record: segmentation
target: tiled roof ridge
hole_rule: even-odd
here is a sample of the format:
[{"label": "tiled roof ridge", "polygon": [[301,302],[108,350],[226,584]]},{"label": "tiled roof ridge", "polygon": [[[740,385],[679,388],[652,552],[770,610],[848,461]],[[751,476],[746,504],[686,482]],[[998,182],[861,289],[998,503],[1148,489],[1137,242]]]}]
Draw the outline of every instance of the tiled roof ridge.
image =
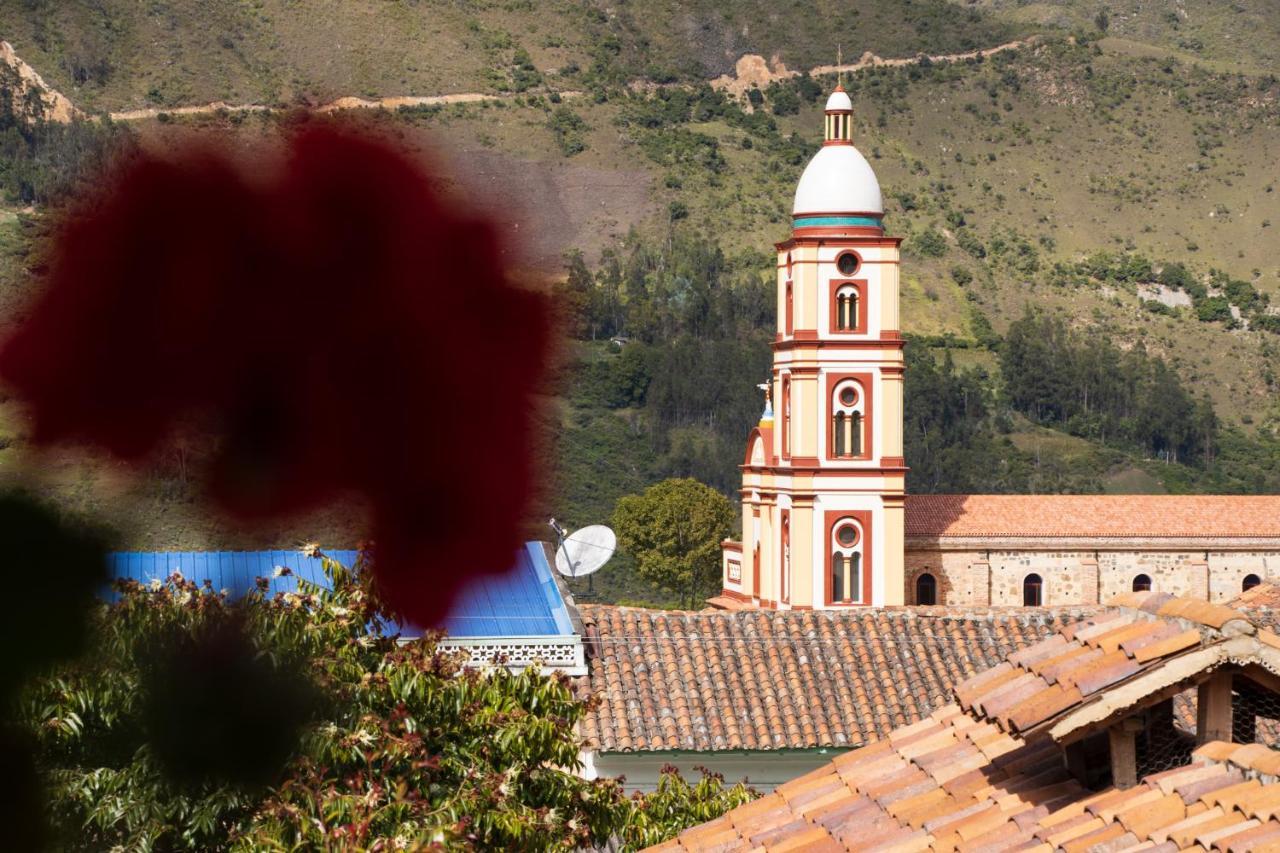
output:
[{"label": "tiled roof ridge", "polygon": [[1210,629],[1214,638],[1226,635],[1253,634],[1259,627],[1247,612],[1230,606],[1187,597],[1180,597],[1160,592],[1144,591],[1124,593],[1107,602],[1107,606],[1136,612],[1145,618],[1170,620],[1182,624],[1194,624]]},{"label": "tiled roof ridge", "polygon": [[1253,743],[1245,744],[1221,741],[1210,741],[1199,747],[1193,752],[1193,756],[1211,764],[1218,764],[1237,769],[1247,778],[1267,782],[1280,781],[1280,751],[1262,743]]},{"label": "tiled roof ridge", "polygon": [[1143,702],[1150,691],[1159,691],[1230,662],[1253,662],[1280,675],[1280,636],[1253,622],[1247,613],[1225,605],[1155,592],[1135,592],[1116,597],[1098,614],[1063,626],[1052,636],[1009,653],[1001,663],[954,686],[952,693],[959,707],[975,721],[992,723],[1003,731],[1025,738],[1047,734],[1058,742],[1084,727],[1097,725]]}]

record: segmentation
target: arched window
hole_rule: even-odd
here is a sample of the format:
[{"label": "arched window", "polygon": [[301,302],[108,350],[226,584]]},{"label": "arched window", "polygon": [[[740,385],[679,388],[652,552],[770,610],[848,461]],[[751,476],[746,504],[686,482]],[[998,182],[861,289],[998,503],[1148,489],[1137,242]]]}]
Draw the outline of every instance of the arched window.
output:
[{"label": "arched window", "polygon": [[1256,574],[1250,574],[1246,575],[1242,582],[1242,591],[1247,591],[1261,584],[1261,578]]},{"label": "arched window", "polygon": [[916,604],[921,605],[933,605],[937,604],[937,583],[935,577],[931,574],[926,572],[918,576],[916,583]]},{"label": "arched window", "polygon": [[850,285],[839,288],[836,292],[836,331],[855,331],[858,325],[858,291],[854,286]]},{"label": "arched window", "polygon": [[784,334],[788,336],[793,335],[794,323],[794,310],[793,283],[788,279],[785,288],[785,317]]},{"label": "arched window", "polygon": [[1041,606],[1043,602],[1043,582],[1041,576],[1035,573],[1026,576],[1023,582],[1023,606]]},{"label": "arched window", "polygon": [[838,520],[833,526],[831,536],[831,603],[856,603],[862,601],[862,532],[856,520],[849,518]]},{"label": "arched window", "polygon": [[832,399],[831,454],[833,458],[850,459],[864,457],[864,403],[860,387],[856,382],[849,380],[836,387]]},{"label": "arched window", "polygon": [[782,377],[782,399],[781,404],[782,426],[782,454],[785,460],[791,457],[791,383],[789,374]]},{"label": "arched window", "polygon": [[782,559],[781,598],[784,603],[789,603],[790,593],[791,558],[791,549],[789,523],[789,510],[783,510],[781,516],[781,541]]},{"label": "arched window", "polygon": [[1152,582],[1150,576],[1143,574],[1139,574],[1132,580],[1132,588],[1133,592],[1148,591],[1152,590]]}]

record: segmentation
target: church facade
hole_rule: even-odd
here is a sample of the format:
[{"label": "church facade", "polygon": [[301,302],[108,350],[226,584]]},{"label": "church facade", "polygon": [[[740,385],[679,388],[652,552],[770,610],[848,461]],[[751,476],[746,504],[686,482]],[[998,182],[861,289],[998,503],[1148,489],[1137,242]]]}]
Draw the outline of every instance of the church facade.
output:
[{"label": "church facade", "polygon": [[722,592],[709,603],[722,608],[819,609],[899,605],[1062,605],[1098,603],[1122,592],[1147,589],[1223,601],[1280,572],[1280,496],[1043,496],[906,494],[903,449],[904,361],[899,312],[899,239],[885,233],[882,194],[874,172],[853,143],[851,99],[838,87],[826,103],[824,144],[805,169],[795,193],[791,238],[777,244],[777,327],[764,413],[748,438],[743,470],[741,539],[722,543]]}]

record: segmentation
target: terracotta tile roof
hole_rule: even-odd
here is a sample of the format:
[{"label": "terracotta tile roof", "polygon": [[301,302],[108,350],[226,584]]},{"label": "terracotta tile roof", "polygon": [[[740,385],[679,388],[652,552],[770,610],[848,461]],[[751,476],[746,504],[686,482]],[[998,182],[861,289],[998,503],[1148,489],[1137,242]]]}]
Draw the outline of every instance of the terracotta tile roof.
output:
[{"label": "terracotta tile roof", "polygon": [[[988,723],[976,723],[953,704],[889,738],[842,755],[823,767],[778,787],[773,793],[690,830],[655,850],[989,850],[1100,851],[1194,849],[1228,851],[1269,850],[1280,844],[1280,783],[1274,781],[1279,754],[1267,747],[1212,742],[1195,751],[1189,764],[1145,777],[1135,787],[1091,792],[1069,776],[1059,751],[1047,739],[1031,744]],[[956,774],[956,766],[976,768]]]},{"label": "terracotta tile roof", "polygon": [[579,605],[586,628],[590,675],[585,689],[602,699],[584,723],[583,736],[601,751],[744,750],[856,746],[921,718],[951,699],[953,685],[1095,611],[1087,608],[1015,609],[886,608],[833,611],[672,612],[599,605]]},{"label": "terracotta tile roof", "polygon": [[[667,849],[770,850],[809,849],[1098,851],[1198,849],[1204,851],[1280,850],[1280,753],[1262,744],[1210,743],[1180,757],[1171,768],[1146,775],[1134,788],[1090,791],[1068,772],[1057,737],[1077,730],[1046,726],[1072,720],[1072,714],[1100,711],[1091,721],[1110,726],[1202,672],[1227,664],[1280,670],[1275,652],[1280,640],[1231,608],[1154,593],[1136,593],[1118,598],[1107,611],[1067,623],[1050,637],[1008,654],[1004,662],[956,686],[957,701],[777,788],[772,794],[680,835]],[[1235,683],[1237,692],[1259,689]]]},{"label": "terracotta tile roof", "polygon": [[1127,537],[1160,538],[1280,538],[1280,496],[1117,495],[908,495],[906,499],[905,522],[907,538],[972,537],[1094,538]]},{"label": "terracotta tile roof", "polygon": [[1113,686],[1166,665],[1170,660],[1220,641],[1229,622],[1250,634],[1259,634],[1245,612],[1223,605],[1152,592],[1134,592],[1114,598],[1106,610],[1064,627],[1055,635],[1010,654],[1005,661],[955,687],[955,695],[960,708],[979,720],[988,720],[1004,731],[1022,733],[1041,727],[1090,702]]},{"label": "terracotta tile roof", "polygon": [[1280,585],[1269,583],[1263,583],[1244,592],[1228,603],[1228,605],[1247,614],[1251,620],[1260,626],[1275,630],[1280,629]]}]

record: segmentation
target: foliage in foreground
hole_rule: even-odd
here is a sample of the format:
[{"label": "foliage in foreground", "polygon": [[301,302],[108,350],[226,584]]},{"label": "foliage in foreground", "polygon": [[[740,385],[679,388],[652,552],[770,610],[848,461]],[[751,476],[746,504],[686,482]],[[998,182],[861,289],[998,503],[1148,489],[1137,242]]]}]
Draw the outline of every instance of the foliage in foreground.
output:
[{"label": "foliage in foreground", "polygon": [[[659,840],[751,798],[753,791],[708,776],[695,786],[669,776],[651,797],[626,798],[616,780],[586,781],[575,775],[580,745],[573,732],[588,707],[575,698],[567,680],[530,670],[518,674],[465,668],[460,657],[439,651],[433,636],[401,644],[380,632],[388,619],[357,574],[326,560],[333,592],[300,581],[298,592],[268,597],[260,590],[238,603],[176,575],[151,587],[123,584],[120,601],[95,615],[93,652],[31,685],[21,703],[21,724],[35,741],[56,837],[68,849],[178,850],[409,849],[431,842],[450,848],[566,850],[615,838],[630,846]],[[286,725],[303,698],[310,719],[299,727]],[[268,753],[283,744],[288,757],[282,774]]]}]

